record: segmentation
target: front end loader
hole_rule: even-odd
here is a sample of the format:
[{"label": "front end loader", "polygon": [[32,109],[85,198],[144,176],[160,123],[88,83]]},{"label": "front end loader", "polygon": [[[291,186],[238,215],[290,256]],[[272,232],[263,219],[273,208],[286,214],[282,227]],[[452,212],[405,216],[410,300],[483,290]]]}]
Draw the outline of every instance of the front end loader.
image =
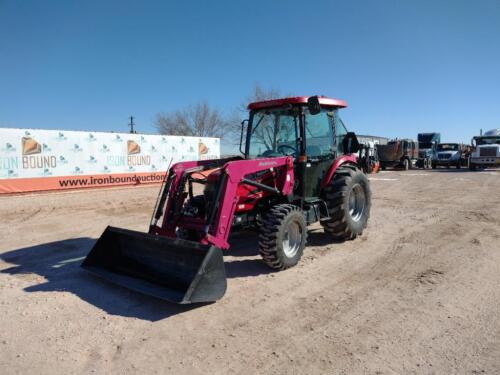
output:
[{"label": "front end loader", "polygon": [[216,301],[224,295],[227,283],[222,253],[230,248],[228,240],[231,231],[241,228],[252,228],[259,233],[259,252],[267,265],[274,269],[281,270],[294,266],[300,260],[307,241],[307,226],[319,221],[332,241],[355,239],[367,226],[371,203],[371,193],[368,180],[358,166],[357,153],[360,147],[354,133],[347,132],[337,111],[347,106],[344,101],[317,96],[285,98],[249,104],[249,121],[242,123],[243,157],[177,163],[170,168],[160,191],[148,233],[108,227],[96,243],[82,264],[83,268],[112,282],[140,292],[176,303],[184,304]]}]

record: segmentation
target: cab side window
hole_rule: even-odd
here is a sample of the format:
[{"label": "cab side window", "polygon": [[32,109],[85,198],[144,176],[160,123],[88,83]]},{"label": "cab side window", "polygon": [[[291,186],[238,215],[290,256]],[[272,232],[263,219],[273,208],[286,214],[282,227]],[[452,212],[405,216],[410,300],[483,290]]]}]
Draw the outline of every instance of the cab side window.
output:
[{"label": "cab side window", "polygon": [[332,155],[334,142],[332,125],[328,116],[328,112],[323,111],[316,115],[311,115],[306,112],[306,122],[305,126],[306,144],[306,154],[312,158],[330,155]]},{"label": "cab side window", "polygon": [[329,113],[329,117],[332,124],[334,135],[333,133],[334,141],[334,145],[338,153],[344,153],[343,146],[343,142],[344,138],[347,133],[347,130],[342,120],[338,115],[338,110],[334,110],[334,111]]}]

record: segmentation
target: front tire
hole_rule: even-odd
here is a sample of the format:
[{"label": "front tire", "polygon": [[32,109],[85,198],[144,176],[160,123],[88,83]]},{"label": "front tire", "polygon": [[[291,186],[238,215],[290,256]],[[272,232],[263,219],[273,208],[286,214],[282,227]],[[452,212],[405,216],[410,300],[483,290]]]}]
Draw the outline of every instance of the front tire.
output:
[{"label": "front tire", "polygon": [[259,251],[265,263],[273,269],[282,270],[295,266],[299,262],[304,250],[307,238],[307,224],[303,212],[299,207],[289,204],[280,204],[275,206],[268,212],[263,221],[259,236]]},{"label": "front tire", "polygon": [[358,168],[341,167],[336,172],[333,179],[325,188],[323,192],[323,198],[327,204],[329,212],[330,219],[321,222],[325,232],[329,234],[336,240],[340,241],[353,239],[362,234],[367,225],[371,206],[371,192],[368,179]]}]

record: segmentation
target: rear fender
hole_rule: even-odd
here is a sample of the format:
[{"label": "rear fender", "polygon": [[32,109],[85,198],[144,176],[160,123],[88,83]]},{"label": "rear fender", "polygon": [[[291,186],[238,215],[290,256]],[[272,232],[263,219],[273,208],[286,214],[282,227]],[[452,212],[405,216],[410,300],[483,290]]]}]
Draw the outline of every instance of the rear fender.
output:
[{"label": "rear fender", "polygon": [[335,160],[327,172],[324,176],[322,181],[321,184],[321,188],[323,188],[327,186],[330,182],[334,175],[337,169],[343,165],[346,164],[357,166],[358,162],[358,158],[357,154],[347,154],[341,156]]}]

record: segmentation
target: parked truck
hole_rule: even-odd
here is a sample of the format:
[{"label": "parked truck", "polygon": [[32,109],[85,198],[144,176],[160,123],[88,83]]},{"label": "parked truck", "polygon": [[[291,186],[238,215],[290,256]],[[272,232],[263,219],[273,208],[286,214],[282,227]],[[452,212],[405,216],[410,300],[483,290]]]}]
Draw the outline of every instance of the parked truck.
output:
[{"label": "parked truck", "polygon": [[364,172],[368,174],[373,173],[378,173],[380,169],[380,162],[378,158],[377,150],[378,144],[372,141],[368,141],[360,145],[361,147],[359,153],[358,160],[358,164],[360,168]]},{"label": "parked truck", "polygon": [[384,170],[388,167],[400,167],[406,170],[410,169],[417,163],[419,152],[418,144],[416,141],[409,139],[397,139],[389,141],[386,145],[377,145],[377,150],[378,156],[382,170]]},{"label": "parked truck", "polygon": [[433,161],[435,158],[438,144],[440,143],[440,133],[432,132],[430,133],[420,133],[417,135],[419,151],[416,165],[420,168],[430,168],[434,166]]},{"label": "parked truck", "polygon": [[455,143],[440,143],[437,147],[435,158],[433,159],[432,166],[434,169],[438,166],[444,166],[448,168],[453,166],[459,169],[467,164],[466,153],[466,148],[463,144]]},{"label": "parked truck", "polygon": [[500,128],[498,129],[493,129],[484,133],[484,135],[473,137],[472,144],[473,149],[469,156],[468,162],[470,170],[476,170],[477,168],[496,167],[500,167]]}]

